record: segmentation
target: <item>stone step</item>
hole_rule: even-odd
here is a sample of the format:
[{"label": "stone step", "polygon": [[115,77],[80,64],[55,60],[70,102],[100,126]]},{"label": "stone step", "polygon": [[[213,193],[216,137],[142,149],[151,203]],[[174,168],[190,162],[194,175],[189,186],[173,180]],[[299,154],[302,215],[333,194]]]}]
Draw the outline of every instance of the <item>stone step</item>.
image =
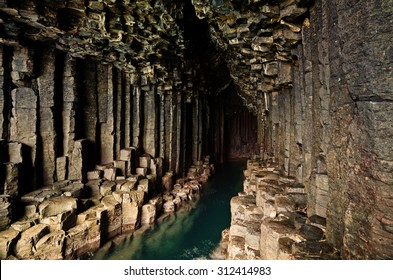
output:
[{"label": "stone step", "polygon": [[294,226],[289,220],[285,220],[279,221],[266,218],[261,224],[260,247],[260,251],[261,259],[269,260],[273,260],[278,259],[280,246],[279,243],[279,239],[284,238],[289,238],[295,240],[299,239],[298,232]]},{"label": "stone step", "polygon": [[292,243],[292,259],[305,260],[319,259],[322,260],[336,260],[340,259],[338,252],[334,248],[333,246],[328,243],[324,241],[302,241],[304,242]]}]

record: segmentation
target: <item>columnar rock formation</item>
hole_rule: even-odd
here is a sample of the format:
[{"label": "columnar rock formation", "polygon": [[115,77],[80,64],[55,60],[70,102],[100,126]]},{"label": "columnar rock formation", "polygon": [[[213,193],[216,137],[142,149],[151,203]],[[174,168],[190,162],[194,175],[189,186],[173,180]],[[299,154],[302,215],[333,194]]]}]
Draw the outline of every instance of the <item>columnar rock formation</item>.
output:
[{"label": "columnar rock formation", "polygon": [[[347,0],[320,1],[306,0],[204,0],[176,1],[158,0],[130,1],[126,0],[70,1],[27,0],[13,1],[0,0],[0,110],[0,178],[0,227],[6,229],[15,219],[23,216],[26,208],[19,206],[22,196],[47,186],[54,192],[58,184],[72,194],[89,181],[104,177],[108,182],[138,174],[161,185],[160,176],[147,178],[159,171],[138,160],[143,155],[162,167],[163,187],[171,186],[169,177],[185,177],[189,166],[199,164],[207,153],[217,164],[229,157],[255,157],[274,166],[276,174],[302,188],[306,203],[303,208],[306,224],[326,219],[325,241],[338,250],[341,258],[358,259],[393,258],[392,155],[392,53],[391,49],[393,4],[391,0],[354,2]],[[258,213],[251,217],[250,241],[255,251],[258,228],[254,222],[262,223],[263,213]],[[52,233],[52,228],[32,226],[33,230],[25,235],[28,241]],[[146,206],[143,222],[151,221],[151,206]],[[254,204],[253,199],[246,196],[238,199],[239,203]],[[109,199],[104,204],[115,212],[119,209]],[[69,200],[65,213],[72,212],[74,203]],[[109,184],[103,188],[112,192],[114,187]],[[249,196],[259,189],[259,180]],[[164,209],[171,210],[173,205],[165,204]],[[278,194],[285,197],[286,191],[281,189]],[[94,183],[91,192],[99,191]],[[241,207],[232,214],[237,217]]]},{"label": "columnar rock formation", "polygon": [[[275,259],[282,260],[305,259],[340,259],[339,253],[326,238],[326,218],[317,214],[310,215],[307,210],[311,204],[305,186],[299,183],[293,178],[280,175],[281,170],[272,164],[267,165],[262,160],[248,160],[247,168],[244,172],[245,179],[242,192],[231,200],[231,225],[229,229],[225,229],[220,244],[214,252],[212,258],[241,260],[250,259]],[[323,207],[318,204],[317,209],[323,211]]]},{"label": "columnar rock formation", "polygon": [[[155,218],[156,204],[163,204],[162,199],[155,200],[151,196],[161,194],[162,179],[167,192],[172,191],[172,186],[177,178],[199,179],[202,183],[209,176],[201,171],[204,156],[222,142],[208,139],[223,138],[223,130],[216,131],[217,124],[209,119],[221,118],[222,111],[210,113],[210,103],[204,75],[199,74],[199,64],[192,61],[193,54],[188,52],[183,15],[184,3],[167,1],[29,1],[0,1],[1,30],[0,101],[0,147],[0,175],[1,196],[0,230],[6,230],[2,238],[2,258],[12,254],[19,258],[61,258],[78,257],[118,234],[133,229],[139,224],[151,223]],[[188,200],[196,190],[188,187],[174,203],[168,195],[163,206],[166,213],[175,210],[182,200]],[[39,255],[38,244],[52,242],[59,244],[53,255]],[[152,205],[142,206],[147,198],[155,201]],[[13,226],[18,219],[23,219],[23,225]],[[193,164],[197,167],[187,175],[189,167]],[[63,241],[67,243],[65,252],[61,251]],[[24,242],[35,250],[27,250]],[[108,221],[99,220],[103,214]]]},{"label": "columnar rock formation", "polygon": [[248,107],[258,115],[258,135],[262,159],[273,159],[283,175],[295,178],[298,183],[304,184],[308,198],[307,213],[309,217],[317,215],[327,219],[326,239],[340,250],[343,258],[393,258],[393,234],[392,229],[393,213],[391,197],[392,173],[391,109],[392,93],[392,62],[391,47],[387,42],[392,41],[392,24],[393,6],[390,0],[380,2],[358,1],[354,3],[346,0],[324,1],[305,1],[297,0],[275,1],[210,1],[194,0],[197,15],[208,20],[213,39],[224,54],[232,77]]}]

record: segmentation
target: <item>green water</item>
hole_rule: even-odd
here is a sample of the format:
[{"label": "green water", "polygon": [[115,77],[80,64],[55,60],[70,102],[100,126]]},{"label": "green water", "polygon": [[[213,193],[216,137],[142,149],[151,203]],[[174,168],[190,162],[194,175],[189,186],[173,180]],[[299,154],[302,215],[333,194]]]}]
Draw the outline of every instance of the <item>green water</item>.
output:
[{"label": "green water", "polygon": [[112,245],[109,249],[101,250],[94,256],[94,259],[123,260],[135,259],[138,260],[170,260],[209,259],[210,254],[218,244],[221,238],[221,231],[230,226],[230,199],[242,190],[243,178],[243,170],[245,167],[245,161],[232,161],[217,169],[216,172],[205,186],[198,201],[158,222],[150,228],[141,233],[125,239]]}]

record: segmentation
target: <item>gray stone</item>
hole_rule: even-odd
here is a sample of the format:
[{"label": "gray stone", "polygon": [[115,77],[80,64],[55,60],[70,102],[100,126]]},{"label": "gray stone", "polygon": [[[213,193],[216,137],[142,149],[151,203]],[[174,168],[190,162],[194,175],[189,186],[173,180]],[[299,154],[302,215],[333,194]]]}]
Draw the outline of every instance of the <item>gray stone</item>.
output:
[{"label": "gray stone", "polygon": [[102,186],[102,180],[100,179],[96,179],[92,180],[89,180],[85,185],[85,187],[86,195],[92,197],[101,196],[100,189],[101,184]]},{"label": "gray stone", "polygon": [[9,162],[11,163],[5,163],[5,177],[4,190],[4,194],[16,197],[18,195],[19,191],[19,180],[21,163],[15,163]]},{"label": "gray stone", "polygon": [[287,221],[275,221],[270,219],[266,219],[262,222],[261,226],[260,249],[261,259],[268,260],[273,260],[278,259],[280,245],[279,247],[279,240],[286,237],[295,240],[297,239],[297,232],[294,227]]},{"label": "gray stone", "polygon": [[71,180],[86,180],[87,175],[88,155],[88,140],[84,139],[79,140],[75,141],[74,148],[71,155],[70,160],[69,168],[68,173],[69,171],[68,178]]},{"label": "gray stone", "polygon": [[151,184],[149,180],[147,179],[142,179],[141,181],[140,179],[138,186],[138,190],[140,190],[144,192],[148,195],[151,187]]},{"label": "gray stone", "polygon": [[175,205],[173,201],[166,201],[163,205],[164,214],[165,213],[173,213],[175,210]]},{"label": "gray stone", "polygon": [[115,181],[116,179],[117,168],[115,167],[106,167],[103,172],[103,177],[107,180],[111,181]]},{"label": "gray stone", "polygon": [[[64,156],[62,157],[57,157],[56,160],[56,177],[58,181],[64,180],[67,179],[68,175],[68,157]],[[80,179],[82,179],[81,177]]]},{"label": "gray stone", "polygon": [[8,195],[0,195],[0,230],[4,230],[8,228],[11,222],[12,218],[12,197]]},{"label": "gray stone", "polygon": [[148,170],[146,167],[140,167],[136,168],[136,174],[140,175],[144,177],[146,177]]},{"label": "gray stone", "polygon": [[122,209],[122,232],[129,232],[135,230],[139,225],[140,220],[139,222],[140,211],[137,203],[136,202],[128,201],[123,201],[121,205]]},{"label": "gray stone", "polygon": [[318,241],[322,239],[324,235],[324,231],[319,228],[315,226],[304,224],[300,229],[300,236],[301,236],[308,241]]},{"label": "gray stone", "polygon": [[111,195],[116,189],[116,183],[112,181],[104,181],[104,182],[100,187],[100,194],[103,196]]},{"label": "gray stone", "polygon": [[87,174],[87,180],[95,180],[102,179],[103,177],[103,171],[101,170],[94,170],[92,171],[88,171]]},{"label": "gray stone", "polygon": [[168,192],[172,191],[173,187],[173,172],[167,172],[163,177],[162,179],[163,189]]},{"label": "gray stone", "polygon": [[138,190],[134,190],[130,191],[131,200],[134,202],[136,202],[140,208],[142,206],[145,200],[146,194],[144,191]]},{"label": "gray stone", "polygon": [[142,155],[144,156],[139,157],[139,167],[146,168],[150,169],[151,165],[152,157],[150,155],[146,154]]},{"label": "gray stone", "polygon": [[8,142],[7,145],[8,146],[9,162],[14,163],[22,163],[23,161],[22,149],[23,147],[22,143],[16,142]]},{"label": "gray stone", "polygon": [[11,228],[19,232],[22,232],[28,229],[34,225],[35,225],[36,221],[36,219],[27,219],[29,220],[18,221],[12,224],[11,224],[10,228]]},{"label": "gray stone", "polygon": [[127,176],[127,173],[129,161],[117,160],[115,160],[114,163],[114,167],[119,171],[118,173],[123,176]]}]

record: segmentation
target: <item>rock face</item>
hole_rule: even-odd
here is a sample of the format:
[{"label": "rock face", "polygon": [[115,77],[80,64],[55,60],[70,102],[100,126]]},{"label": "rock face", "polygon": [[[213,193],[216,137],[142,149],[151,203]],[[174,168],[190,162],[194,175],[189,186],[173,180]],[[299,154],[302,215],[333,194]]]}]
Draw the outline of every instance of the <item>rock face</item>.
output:
[{"label": "rock face", "polygon": [[[295,177],[297,182],[304,185],[308,199],[307,216],[320,215],[327,219],[326,237],[328,241],[340,250],[343,258],[356,259],[384,259],[393,257],[391,224],[393,211],[390,203],[392,144],[389,138],[393,129],[387,124],[391,122],[392,78],[392,59],[386,42],[392,40],[392,26],[385,23],[393,18],[391,1],[383,1],[377,6],[362,0],[354,8],[348,0],[332,1],[213,1],[195,0],[194,4],[198,17],[206,19],[209,23],[212,38],[226,60],[230,73],[247,107],[258,115],[258,141],[261,159],[273,159],[283,175]],[[274,215],[271,201],[263,204]]]},{"label": "rock face", "polygon": [[[0,230],[9,230],[12,223],[19,219],[32,221],[28,228],[43,224],[49,229],[38,231],[36,236],[7,233],[1,253],[5,257],[14,256],[15,238],[24,237],[17,245],[20,258],[76,258],[97,248],[104,240],[121,232],[135,229],[141,224],[150,224],[160,211],[171,213],[200,190],[198,184],[205,182],[213,169],[203,161],[206,154],[212,155],[212,162],[220,163],[229,157],[255,157],[273,166],[267,167],[251,162],[247,171],[243,194],[233,200],[232,225],[225,237],[232,258],[306,258],[319,250],[330,257],[332,244],[346,259],[380,259],[393,258],[392,160],[392,52],[391,47],[393,6],[390,0],[373,1],[359,0],[355,6],[350,0],[321,1],[305,0],[260,1],[221,0],[153,1],[55,1],[0,1]],[[316,240],[319,230],[301,224],[313,217],[326,219],[325,241]],[[269,246],[265,248],[257,237],[262,233],[268,235]],[[47,241],[57,244],[51,255],[46,246]],[[61,196],[58,210],[49,203]],[[148,202],[162,192],[162,202]],[[40,246],[35,256],[26,248]],[[295,213],[299,215],[282,218],[283,213]],[[180,177],[188,180],[176,182]]]},{"label": "rock face", "polygon": [[[279,175],[279,171],[272,165],[268,167],[262,164],[260,160],[249,160],[245,174],[244,191],[231,199],[231,227],[223,232],[223,239],[216,251],[220,251],[219,258],[240,260],[255,259],[282,260],[305,259],[340,259],[339,251],[326,239],[326,218],[316,215],[307,217],[307,196],[303,186],[299,185],[294,178]],[[218,255],[213,254],[213,259]]]},{"label": "rock face", "polygon": [[[206,173],[206,169],[210,170],[212,166],[207,157],[198,174],[193,174],[192,178],[186,177],[179,179],[183,184],[176,184],[176,192],[163,191],[158,193],[149,191],[158,188],[157,177],[153,177],[151,168],[146,167],[148,175],[144,177],[134,174],[124,179],[109,180],[104,178],[92,179],[84,184],[77,181],[64,180],[55,182],[51,187],[48,186],[26,194],[22,196],[23,216],[20,220],[12,223],[12,196],[1,195],[1,226],[5,229],[0,231],[0,259],[12,258],[25,259],[70,259],[85,258],[100,248],[105,242],[110,241],[120,234],[132,234],[142,226],[146,227],[152,225],[162,214],[167,215],[176,211],[180,208],[182,203],[186,204],[193,201],[198,197],[201,185],[206,179],[201,175]],[[107,168],[108,164],[103,166],[99,165],[95,168]],[[145,166],[143,155],[140,162]],[[156,162],[160,160],[150,159]],[[171,208],[166,207],[170,204]]]}]

